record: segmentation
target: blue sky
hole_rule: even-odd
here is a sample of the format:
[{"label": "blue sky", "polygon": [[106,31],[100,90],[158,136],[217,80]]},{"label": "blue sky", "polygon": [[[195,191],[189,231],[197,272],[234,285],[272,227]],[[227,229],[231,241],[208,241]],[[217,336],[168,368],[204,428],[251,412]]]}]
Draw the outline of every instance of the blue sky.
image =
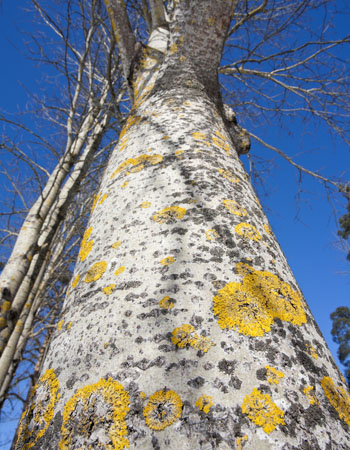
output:
[{"label": "blue sky", "polygon": [[[265,179],[267,195],[260,195],[260,199],[274,231],[317,322],[335,358],[337,347],[332,341],[330,333],[331,327],[330,314],[339,306],[349,306],[350,264],[346,262],[345,254],[337,248],[337,227],[332,207],[327,199],[325,190],[319,183],[307,176],[303,177],[301,200],[297,200],[298,190],[298,174],[289,164],[275,155],[269,150],[263,149],[253,142],[252,151],[267,158],[273,157],[274,161]],[[33,29],[29,16],[22,11],[18,5],[23,2],[4,1],[0,14],[0,48],[3,65],[0,74],[0,109],[12,112],[25,110],[29,98],[27,92],[38,92],[44,75],[39,67],[24,56],[23,40],[25,36],[20,31]],[[295,121],[294,125],[295,131],[293,135],[287,134],[278,127],[269,129],[265,134],[271,144],[282,147],[289,155],[297,155],[297,161],[303,162],[309,169],[318,170],[324,175],[331,177],[343,176],[343,180],[350,179],[350,154],[348,148],[345,152],[342,143],[332,140],[324,127],[311,130],[303,128],[303,124]],[[9,444],[1,445],[16,424],[5,422],[0,427],[0,449],[9,449]],[[338,198],[335,205],[338,210],[338,216],[345,212],[345,202]],[[346,34],[347,20],[342,25]],[[0,188],[3,193],[3,184],[0,177]]]}]

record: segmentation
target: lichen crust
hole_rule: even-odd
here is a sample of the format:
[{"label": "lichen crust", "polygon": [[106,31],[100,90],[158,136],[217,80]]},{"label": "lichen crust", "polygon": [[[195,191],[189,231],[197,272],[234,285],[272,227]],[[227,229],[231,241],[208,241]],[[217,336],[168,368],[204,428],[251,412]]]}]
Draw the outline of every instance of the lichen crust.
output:
[{"label": "lichen crust", "polygon": [[54,369],[48,369],[40,378],[37,384],[33,388],[28,402],[29,406],[22,414],[19,425],[17,444],[21,441],[23,450],[27,450],[33,447],[45,433],[49,426],[54,414],[54,406],[59,397],[58,391],[59,387],[59,383],[54,371]]},{"label": "lichen crust", "polygon": [[119,450],[129,447],[129,441],[127,437],[127,429],[125,418],[129,410],[129,394],[120,383],[110,378],[101,378],[98,382],[84,387],[80,389],[69,399],[64,408],[63,417],[63,421],[61,429],[61,440],[59,443],[60,450],[93,450],[97,449],[110,450]]},{"label": "lichen crust", "polygon": [[148,402],[143,411],[146,424],[150,428],[157,431],[160,431],[173,424],[181,415],[183,403],[179,395],[175,391],[165,389],[157,391],[149,397]]},{"label": "lichen crust", "polygon": [[242,412],[247,415],[249,419],[257,425],[262,427],[263,431],[268,434],[275,430],[278,425],[285,425],[284,417],[284,413],[271,399],[270,395],[262,393],[255,387],[252,392],[244,397],[242,407]]}]

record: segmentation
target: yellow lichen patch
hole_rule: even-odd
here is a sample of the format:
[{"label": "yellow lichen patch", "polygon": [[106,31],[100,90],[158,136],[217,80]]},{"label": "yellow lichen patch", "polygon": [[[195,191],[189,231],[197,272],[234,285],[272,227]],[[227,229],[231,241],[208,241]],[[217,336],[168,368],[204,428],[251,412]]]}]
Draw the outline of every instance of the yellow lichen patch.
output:
[{"label": "yellow lichen patch", "polygon": [[273,234],[272,233],[271,227],[267,224],[264,224],[264,228],[267,234],[269,235]]},{"label": "yellow lichen patch", "polygon": [[159,304],[160,307],[167,310],[171,310],[174,306],[174,303],[172,301],[169,296],[165,296],[164,298],[160,300],[158,304]]},{"label": "yellow lichen patch", "polygon": [[70,321],[67,325],[67,330],[69,330],[70,329],[72,325],[72,321]]},{"label": "yellow lichen patch", "polygon": [[109,285],[103,288],[103,293],[107,295],[108,296],[112,294],[112,293],[115,289],[116,285],[112,283],[112,284]]},{"label": "yellow lichen patch", "polygon": [[149,397],[149,400],[143,411],[147,426],[152,429],[158,431],[162,430],[171,425],[180,417],[183,405],[180,396],[174,391],[165,389],[156,392]]},{"label": "yellow lichen patch", "polygon": [[244,277],[245,276],[254,272],[255,272],[254,268],[248,264],[240,262],[236,264],[236,270],[238,274]]},{"label": "yellow lichen patch", "polygon": [[267,365],[266,367],[267,373],[267,379],[270,384],[278,384],[281,378],[284,378],[284,373],[272,367]]},{"label": "yellow lichen patch", "polygon": [[173,45],[172,43],[170,47],[169,51],[170,49],[170,54],[173,54],[177,52],[178,51],[178,47],[176,43],[174,41]]},{"label": "yellow lichen patch", "polygon": [[[63,423],[61,429],[61,434],[62,438],[59,444],[60,450],[68,450],[73,448],[73,443],[78,437],[80,449],[89,450],[97,448],[102,448],[106,450],[120,450],[129,446],[129,442],[127,438],[127,429],[125,421],[125,417],[129,409],[129,394],[124,389],[122,385],[110,378],[107,380],[103,378],[96,383],[86,386],[78,390],[65,405],[63,415]],[[103,429],[103,433],[98,432]],[[94,435],[93,439],[90,438]]]},{"label": "yellow lichen patch", "polygon": [[106,261],[102,261],[94,264],[88,271],[86,275],[84,280],[86,283],[90,283],[96,281],[101,278],[104,273],[106,270],[107,266],[107,262]]},{"label": "yellow lichen patch", "polygon": [[290,287],[288,283],[282,281],[274,274],[264,271],[257,271],[247,264],[243,263],[239,263],[235,266],[237,271],[243,278],[242,283],[232,282],[225,285],[213,299],[214,307],[213,306],[214,315],[218,316],[217,320],[219,325],[222,329],[229,328],[236,329],[243,334],[253,336],[261,336],[270,330],[274,319],[278,318],[296,325],[300,325],[306,322],[306,315],[303,307],[301,295]]},{"label": "yellow lichen patch", "polygon": [[129,174],[139,172],[144,168],[147,163],[154,165],[160,163],[163,159],[162,155],[156,154],[150,155],[144,154],[136,158],[130,158],[121,163],[111,176],[110,179],[112,179],[118,174],[123,172],[127,175],[131,175]]},{"label": "yellow lichen patch", "polygon": [[195,138],[197,140],[205,140],[207,136],[206,135],[205,133],[201,132],[193,132],[192,134],[193,138]]},{"label": "yellow lichen patch", "polygon": [[149,208],[151,206],[151,202],[147,201],[145,201],[141,203],[140,206],[142,208]]},{"label": "yellow lichen patch", "polygon": [[59,395],[57,392],[59,388],[59,383],[53,369],[49,369],[40,377],[38,384],[34,386],[28,402],[30,406],[26,409],[22,415],[19,426],[17,445],[22,440],[22,449],[27,450],[33,447],[36,443],[45,433],[50,424],[54,414],[54,407]]},{"label": "yellow lichen patch", "polygon": [[270,311],[266,307],[266,303],[258,297],[256,298],[252,296],[244,288],[241,283],[232,282],[227,284],[226,286],[218,291],[218,295],[213,298],[214,306],[213,308],[214,314],[218,316],[218,324],[223,329],[227,328],[238,329],[239,333],[256,337],[261,336],[270,331],[273,321],[273,317]]},{"label": "yellow lichen patch", "polygon": [[308,353],[315,359],[319,358],[318,357],[317,350],[312,345],[307,343],[306,346]]},{"label": "yellow lichen patch", "polygon": [[166,266],[167,266],[174,263],[175,262],[175,258],[171,256],[169,256],[164,258],[159,262],[163,265]]},{"label": "yellow lichen patch", "polygon": [[210,410],[214,403],[213,402],[213,398],[204,394],[200,397],[199,397],[195,404],[195,406],[196,406],[205,413],[208,414]]},{"label": "yellow lichen patch", "polygon": [[236,202],[232,200],[227,200],[227,199],[222,201],[226,209],[228,209],[231,213],[236,215],[239,216],[246,216],[247,214],[247,213],[246,209],[242,207]]},{"label": "yellow lichen patch", "polygon": [[304,393],[308,399],[311,405],[315,404],[319,404],[318,400],[317,399],[314,391],[314,387],[312,386],[308,386],[303,389],[303,391]]},{"label": "yellow lichen patch", "polygon": [[278,425],[284,425],[284,412],[274,403],[269,395],[261,393],[258,389],[254,388],[251,394],[246,395],[243,401],[242,408],[242,412],[248,415],[249,419],[257,425],[262,427],[264,431],[268,434],[275,430]]},{"label": "yellow lichen patch", "polygon": [[136,127],[141,120],[141,118],[140,116],[130,115],[125,123],[125,124],[121,132],[119,137],[120,141],[123,140],[124,137],[128,131],[134,124]]},{"label": "yellow lichen patch", "polygon": [[122,241],[116,241],[116,242],[112,244],[112,247],[113,249],[117,249],[122,243]]},{"label": "yellow lichen patch", "polygon": [[182,158],[183,154],[184,154],[184,150],[177,150],[175,153],[176,157],[181,158]]},{"label": "yellow lichen patch", "polygon": [[130,182],[126,181],[121,185],[121,188],[125,188],[129,183]]},{"label": "yellow lichen patch", "polygon": [[193,326],[189,324],[185,324],[181,326],[174,329],[172,333],[172,337],[171,339],[173,344],[178,346],[180,348],[184,348],[188,345],[194,347],[198,340],[198,336]]},{"label": "yellow lichen patch", "polygon": [[237,450],[242,450],[245,444],[248,440],[248,436],[246,435],[242,436],[244,437],[240,437],[236,439],[236,446]]},{"label": "yellow lichen patch", "polygon": [[95,195],[94,196],[93,204],[91,209],[91,213],[93,212],[98,201],[101,194],[102,193],[99,193]]},{"label": "yellow lichen patch", "polygon": [[187,211],[186,209],[178,206],[171,206],[165,208],[161,210],[152,217],[154,221],[161,224],[165,223],[169,224],[181,219],[184,217]]},{"label": "yellow lichen patch", "polygon": [[239,183],[240,181],[240,179],[233,174],[233,172],[228,169],[219,168],[218,171],[223,177],[233,183]]},{"label": "yellow lichen patch", "polygon": [[209,26],[214,26],[215,24],[215,17],[210,17],[209,16],[208,21]]},{"label": "yellow lichen patch", "polygon": [[220,132],[217,130],[212,136],[212,141],[215,146],[223,150],[229,155],[231,154],[230,149],[230,147],[227,141],[225,136]]},{"label": "yellow lichen patch", "polygon": [[208,338],[203,336],[199,336],[195,331],[194,327],[189,324],[184,324],[179,327],[175,328],[172,333],[172,337],[171,339],[172,343],[182,349],[188,346],[190,346],[195,349],[205,353],[215,344]]},{"label": "yellow lichen patch", "polygon": [[77,285],[79,281],[80,277],[79,273],[75,278],[72,283],[72,288],[75,288]]},{"label": "yellow lichen patch", "polygon": [[147,397],[146,393],[141,391],[139,394],[140,398],[143,399],[143,400],[147,398]]},{"label": "yellow lichen patch", "polygon": [[208,230],[207,230],[205,234],[206,234],[207,241],[208,240],[214,240],[218,238],[219,237],[219,233],[214,229],[210,229]]},{"label": "yellow lichen patch", "polygon": [[57,328],[59,332],[62,328],[64,321],[63,319],[58,322],[57,327]]},{"label": "yellow lichen patch", "polygon": [[350,425],[350,398],[348,394],[345,389],[340,386],[336,386],[333,381],[331,377],[324,377],[321,381],[321,385],[324,391],[325,395],[328,399],[330,403],[337,412],[340,418],[346,422],[349,427]]},{"label": "yellow lichen patch", "polygon": [[93,246],[93,240],[88,240],[92,232],[92,227],[89,227],[85,232],[81,243],[81,247],[78,255],[81,261],[84,261],[89,254]]},{"label": "yellow lichen patch", "polygon": [[104,194],[98,202],[98,205],[100,205],[105,201],[108,196],[108,194]]},{"label": "yellow lichen patch", "polygon": [[261,240],[261,235],[254,226],[244,222],[235,226],[235,232],[239,235],[245,239],[247,239],[257,241]]},{"label": "yellow lichen patch", "polygon": [[243,279],[243,285],[245,290],[265,304],[266,308],[273,317],[299,326],[304,323],[306,323],[306,315],[303,307],[301,295],[296,291],[292,289],[288,283],[282,281],[275,275],[266,271],[254,271],[251,273],[246,275]]},{"label": "yellow lichen patch", "polygon": [[125,266],[122,266],[118,268],[114,273],[114,275],[118,276],[119,275],[125,271]]}]

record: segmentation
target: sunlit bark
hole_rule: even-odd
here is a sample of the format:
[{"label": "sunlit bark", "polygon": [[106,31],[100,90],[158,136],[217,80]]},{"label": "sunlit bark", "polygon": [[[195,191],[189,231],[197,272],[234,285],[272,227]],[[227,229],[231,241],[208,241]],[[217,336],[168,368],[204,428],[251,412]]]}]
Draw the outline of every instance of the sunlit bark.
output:
[{"label": "sunlit bark", "polygon": [[22,418],[17,448],[50,449],[106,448],[181,449],[347,448],[350,436],[349,397],[343,380],[315,323],[257,199],[231,139],[218,85],[217,70],[234,7],[232,1],[186,0],[177,2],[169,33],[164,27],[153,31],[133,82],[135,102],[104,175],[83,240],[70,291],[66,299],[60,324],[54,335],[32,400]]}]

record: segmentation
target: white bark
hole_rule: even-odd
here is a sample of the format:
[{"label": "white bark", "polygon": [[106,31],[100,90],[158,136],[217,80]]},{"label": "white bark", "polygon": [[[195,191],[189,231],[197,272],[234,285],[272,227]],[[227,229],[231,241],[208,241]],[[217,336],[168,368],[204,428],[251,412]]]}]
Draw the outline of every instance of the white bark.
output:
[{"label": "white bark", "polygon": [[64,304],[61,326],[53,336],[38,385],[22,421],[17,448],[72,449],[84,448],[201,449],[347,449],[350,436],[349,398],[342,378],[316,325],[264,214],[227,131],[218,89],[216,74],[232,5],[229,1],[178,1],[165,61],[154,81],[158,63],[154,52],[150,51],[135,82],[135,104],[108,165],[83,242],[70,293]]}]

